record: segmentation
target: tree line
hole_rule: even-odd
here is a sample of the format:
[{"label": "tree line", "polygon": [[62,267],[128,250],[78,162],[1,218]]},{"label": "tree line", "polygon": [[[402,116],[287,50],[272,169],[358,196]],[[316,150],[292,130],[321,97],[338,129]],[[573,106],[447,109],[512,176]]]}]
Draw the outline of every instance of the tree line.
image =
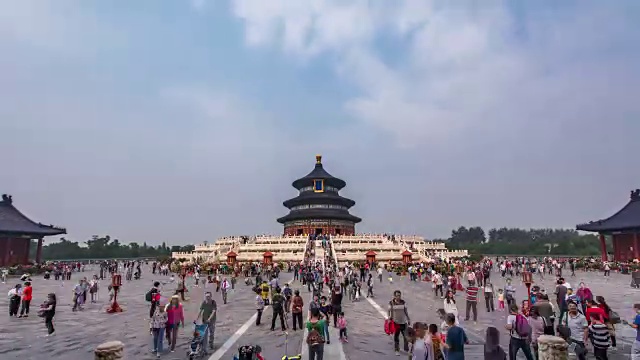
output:
[{"label": "tree line", "polygon": [[[181,246],[177,245],[168,247],[164,241],[161,245],[155,246],[150,246],[145,242],[141,245],[135,242],[127,243],[129,244],[122,243],[117,239],[112,239],[109,235],[103,236],[94,235],[92,238],[82,243],[71,241],[63,237],[57,242],[44,244],[42,250],[42,260],[85,259],[102,259],[152,257],[169,257],[172,252],[187,251],[194,251],[194,245]],[[37,250],[37,241],[32,240],[30,251],[30,259],[35,259]]]},{"label": "tree line", "polygon": [[[449,249],[467,249],[472,254],[506,254],[541,255],[545,254],[554,255],[595,256],[600,254],[600,242],[597,235],[591,234],[581,234],[575,230],[569,229],[544,229],[496,228],[490,229],[487,234],[482,227],[466,227],[462,226],[451,231],[451,236],[447,239],[434,239],[434,241],[444,241]],[[607,243],[608,249],[612,249],[612,244]]]}]

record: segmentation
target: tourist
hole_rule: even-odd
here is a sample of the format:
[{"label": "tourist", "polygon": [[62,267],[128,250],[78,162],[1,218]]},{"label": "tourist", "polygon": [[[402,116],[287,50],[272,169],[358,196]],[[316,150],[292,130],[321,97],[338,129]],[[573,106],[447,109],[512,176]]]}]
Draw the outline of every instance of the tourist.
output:
[{"label": "tourist", "polygon": [[596,299],[599,307],[603,310],[604,314],[604,322],[609,330],[610,333],[611,345],[614,351],[617,345],[615,326],[613,319],[611,318],[612,310],[606,302],[604,296],[597,296]]},{"label": "tourist", "polygon": [[487,312],[491,312],[495,311],[494,298],[494,288],[492,283],[486,280],[483,289],[485,301]]},{"label": "tourist", "polygon": [[373,285],[372,274],[370,273],[368,274],[367,285],[367,294],[366,296],[367,298],[372,297],[374,296],[373,291]]},{"label": "tourist", "polygon": [[498,292],[498,310],[500,311],[504,311],[505,307],[505,298],[504,294],[503,289],[499,289]]},{"label": "tourist", "polygon": [[98,276],[94,275],[89,285],[89,291],[91,298],[91,303],[95,303],[97,298],[99,288],[98,287]]},{"label": "tourist", "polygon": [[564,279],[560,278],[557,282],[555,293],[556,297],[556,302],[558,305],[560,313],[559,316],[559,324],[562,323],[564,316],[568,310],[567,295],[568,289],[564,283]]},{"label": "tourist", "polygon": [[444,348],[443,344],[444,340],[442,334],[438,333],[438,328],[436,324],[430,324],[428,328],[429,334],[431,338],[432,345],[433,351],[433,360],[444,360],[445,358]]},{"label": "tourist", "polygon": [[[580,282],[579,287],[579,288],[576,294],[577,296],[580,300],[583,305],[583,313],[587,312],[586,311],[586,301],[588,300],[592,300],[594,299],[593,295],[591,291],[586,285],[584,282]],[[586,319],[589,319],[588,315]]]},{"label": "tourist", "polygon": [[220,286],[223,300],[224,305],[225,304],[227,304],[228,294],[228,293],[231,289],[231,285],[225,276]]},{"label": "tourist", "polygon": [[[155,312],[155,310],[158,305],[160,299],[159,298],[159,292],[160,282],[156,281],[153,284],[152,288],[146,293],[145,297],[146,301],[150,302],[150,305],[149,318],[151,318]],[[111,285],[109,285],[109,289],[111,292],[112,288]],[[110,299],[111,303],[112,299]]]},{"label": "tourist", "polygon": [[32,288],[31,283],[32,282],[28,281],[23,285],[25,285],[23,290],[22,293],[22,297],[20,313],[19,318],[26,317],[28,317],[30,303],[32,299]]},{"label": "tourist", "polygon": [[73,289],[73,306],[72,311],[77,311],[78,309],[82,310],[82,297],[84,292],[83,281],[84,280],[80,279]]},{"label": "tourist", "polygon": [[555,332],[554,327],[554,320],[555,314],[553,306],[550,302],[547,294],[541,294],[536,302],[531,309],[536,309],[539,316],[543,318],[544,324],[545,322],[544,334],[549,335],[554,335]]},{"label": "tourist", "polygon": [[531,346],[536,359],[538,359],[538,345],[537,341],[540,336],[545,334],[546,325],[547,325],[545,318],[539,314],[539,307],[533,307],[529,313],[528,321],[531,328]]},{"label": "tourist", "polygon": [[261,320],[265,305],[265,302],[261,295],[261,293],[259,289],[255,289],[256,296],[255,301],[255,305],[257,313],[256,322],[256,326],[260,326],[261,322]]},{"label": "tourist", "polygon": [[585,301],[586,309],[584,313],[584,314],[589,322],[592,317],[592,315],[598,316],[604,324],[606,316],[606,315],[604,310],[593,300],[587,300]]},{"label": "tourist", "polygon": [[443,282],[442,275],[439,273],[435,273],[432,279],[432,280],[434,287],[434,294],[437,298],[439,291],[440,293],[440,297],[444,299],[443,288]]},{"label": "tourist", "polygon": [[[303,328],[302,322],[303,322],[302,318],[304,302],[302,297],[300,295],[300,291],[296,289],[292,298],[291,305],[291,311],[293,319],[292,318],[293,324],[293,329],[295,332],[298,328],[301,329]],[[259,312],[258,318],[259,320],[261,312]]]},{"label": "tourist", "polygon": [[521,348],[527,360],[533,360],[531,349],[528,342],[528,338],[531,333],[531,328],[528,324],[528,321],[524,315],[519,313],[518,305],[514,304],[510,306],[510,311],[505,328],[510,332],[509,355],[510,360],[515,360],[518,352]]},{"label": "tourist", "polygon": [[41,306],[42,316],[45,320],[45,325],[48,331],[47,336],[52,335],[55,331],[53,323],[53,319],[55,315],[56,310],[57,300],[55,293],[49,293],[46,302]]},{"label": "tourist", "polygon": [[430,360],[434,358],[433,351],[433,345],[432,341],[431,336],[427,336],[427,324],[419,322],[414,324],[415,337],[412,348],[411,357],[412,360],[419,360],[428,359]]},{"label": "tourist", "polygon": [[407,335],[407,327],[411,324],[407,306],[401,295],[401,291],[395,290],[393,294],[393,299],[389,302],[388,313],[388,318],[393,321],[395,326],[394,341],[394,349],[397,355],[399,355],[399,338],[401,334],[403,338],[404,351],[408,353],[409,349]]},{"label": "tourist", "polygon": [[515,288],[512,284],[511,279],[506,279],[506,284],[504,288],[504,291],[506,303],[506,308],[510,309],[512,305],[516,305],[515,296],[516,289]]},{"label": "tourist", "polygon": [[21,294],[21,288],[22,288],[21,284],[16,284],[14,288],[13,288],[8,292],[9,304],[9,311],[10,317],[13,316],[18,316],[19,306],[20,308]]},{"label": "tourist", "polygon": [[309,319],[306,323],[306,327],[308,331],[306,341],[308,348],[309,356],[309,360],[323,360],[324,350],[324,343],[325,341],[323,335],[325,327],[324,320],[320,318],[320,314],[319,309],[313,309],[310,314],[311,315]]},{"label": "tourist", "polygon": [[186,284],[185,281],[186,276],[179,276],[178,281],[177,288],[174,294],[177,295],[179,294],[182,301],[185,301]]},{"label": "tourist", "polygon": [[216,301],[212,299],[212,293],[208,291],[205,294],[205,298],[201,304],[199,312],[197,318],[201,318],[202,324],[207,324],[208,327],[204,336],[203,342],[203,346],[206,352],[208,342],[208,349],[213,351],[214,345],[214,341],[216,325],[217,310],[217,306]]},{"label": "tourist", "polygon": [[591,324],[588,327],[588,338],[590,339],[593,346],[594,354],[597,360],[608,360],[607,354],[610,343],[610,337],[609,330],[603,322],[602,317],[598,314],[592,312],[589,320]]},{"label": "tourist", "polygon": [[445,320],[448,327],[446,338],[446,344],[444,344],[446,349],[446,360],[465,360],[464,351],[464,346],[469,343],[466,333],[463,329],[456,325],[456,319],[454,315],[450,313],[448,313]]},{"label": "tourist", "polygon": [[459,324],[458,315],[458,311],[455,298],[453,291],[449,290],[446,293],[445,298],[443,302],[444,306],[444,310],[445,314],[453,314],[455,318],[455,321],[456,325]]},{"label": "tourist", "polygon": [[[466,312],[465,321],[469,321],[470,317],[470,311],[473,312],[474,323],[477,323],[477,299],[479,288],[476,286],[474,281],[469,281],[469,285],[466,289]],[[472,272],[469,274],[473,274]]]},{"label": "tourist", "polygon": [[378,279],[379,277],[379,282],[382,282],[383,276],[383,270],[382,265],[379,265],[378,270],[377,268]]},{"label": "tourist", "polygon": [[331,304],[333,315],[333,319],[334,327],[338,328],[337,327],[337,321],[338,315],[342,310],[342,305],[343,293],[340,284],[336,283],[332,292],[331,293]]},{"label": "tourist", "polygon": [[150,332],[153,337],[152,348],[152,353],[155,353],[158,358],[163,351],[163,342],[165,329],[168,319],[168,314],[164,310],[163,306],[157,306],[153,315],[150,320]]},{"label": "tourist", "polygon": [[[321,296],[320,299],[319,309],[323,318],[326,320],[325,323],[325,334],[326,344],[330,344],[329,327],[330,314],[332,309],[331,305],[327,304],[327,300],[326,296]],[[338,320],[338,327],[340,326],[339,319]]]},{"label": "tourist", "polygon": [[284,317],[284,304],[285,300],[281,293],[281,289],[278,287],[275,288],[275,293],[271,299],[272,303],[271,302],[273,312],[272,315],[272,319],[270,331],[274,331],[275,329],[276,320],[279,316],[281,325],[282,331],[286,331],[286,327]]},{"label": "tourist", "polygon": [[579,360],[586,360],[586,346],[588,335],[587,326],[588,326],[586,318],[581,314],[578,311],[577,305],[572,302],[568,304],[568,310],[567,317],[563,320],[560,323],[568,327],[570,333],[569,336],[569,342],[575,345],[575,353]]},{"label": "tourist", "polygon": [[166,305],[165,312],[167,313],[166,334],[168,342],[171,352],[175,352],[175,347],[177,340],[178,329],[181,323],[184,329],[184,316],[183,307],[180,301],[180,297],[177,295],[173,295],[170,300],[170,302]]},{"label": "tourist", "polygon": [[[338,320],[339,336],[340,341],[346,343],[348,343],[348,339],[347,322],[345,318],[344,312],[340,312]],[[325,327],[328,331],[328,326],[327,323]],[[329,342],[328,337],[327,338],[327,344],[329,344]],[[327,336],[328,336],[328,332],[327,330]]]},{"label": "tourist", "polygon": [[627,324],[636,330],[636,336],[632,346],[631,353],[631,359],[634,360],[640,359],[640,303],[637,303],[632,306],[635,312],[635,316],[632,324],[625,321],[622,321]]},{"label": "tourist", "polygon": [[484,360],[507,360],[507,355],[503,348],[500,345],[500,334],[497,328],[493,327],[488,327],[486,331],[485,341],[484,348]]}]

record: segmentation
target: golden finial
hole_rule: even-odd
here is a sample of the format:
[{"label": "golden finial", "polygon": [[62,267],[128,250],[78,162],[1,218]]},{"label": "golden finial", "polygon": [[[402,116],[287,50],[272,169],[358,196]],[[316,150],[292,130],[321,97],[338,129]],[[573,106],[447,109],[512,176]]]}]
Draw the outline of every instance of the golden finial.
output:
[{"label": "golden finial", "polygon": [[320,154],[316,155],[316,164],[321,164],[322,162],[322,155],[318,155]]}]

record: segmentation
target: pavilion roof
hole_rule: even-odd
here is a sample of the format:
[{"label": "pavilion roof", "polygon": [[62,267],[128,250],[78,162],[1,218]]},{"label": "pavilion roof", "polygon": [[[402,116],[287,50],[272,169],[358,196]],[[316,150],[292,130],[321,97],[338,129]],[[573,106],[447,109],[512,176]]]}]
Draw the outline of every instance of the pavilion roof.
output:
[{"label": "pavilion roof", "polygon": [[608,218],[577,225],[576,228],[577,230],[593,232],[609,232],[639,229],[640,231],[640,189],[637,189],[631,192],[630,201],[620,210]]},{"label": "pavilion roof", "polygon": [[273,256],[273,253],[269,251],[267,251],[262,255],[268,257],[270,256]]},{"label": "pavilion roof", "polygon": [[232,251],[228,252],[226,256],[229,257],[237,257],[237,253],[236,253]]},{"label": "pavilion roof", "polygon": [[0,233],[9,233],[19,235],[48,236],[66,234],[66,229],[53,226],[54,225],[46,225],[33,221],[13,206],[12,196],[4,194],[0,203]]},{"label": "pavilion roof", "polygon": [[368,251],[364,254],[367,256],[374,256],[378,254],[375,251],[371,250]]},{"label": "pavilion roof", "polygon": [[323,167],[321,160],[322,158],[319,154],[316,157],[316,163],[314,169],[310,173],[303,177],[294,181],[291,185],[297,189],[300,189],[306,186],[310,186],[314,183],[312,181],[316,179],[321,180],[319,179],[325,180],[325,185],[332,186],[341,189],[346,186],[346,182],[329,174]]},{"label": "pavilion roof", "polygon": [[401,255],[404,256],[410,255],[414,254],[410,251],[406,250],[404,251],[403,251]]}]

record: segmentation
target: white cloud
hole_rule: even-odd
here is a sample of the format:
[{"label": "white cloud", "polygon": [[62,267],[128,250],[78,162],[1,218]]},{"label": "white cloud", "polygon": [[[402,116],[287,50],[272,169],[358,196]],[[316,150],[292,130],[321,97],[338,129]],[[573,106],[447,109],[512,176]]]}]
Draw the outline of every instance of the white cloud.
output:
[{"label": "white cloud", "polygon": [[[604,100],[598,90],[609,71],[608,64],[625,58],[616,53],[602,50],[622,36],[638,40],[638,26],[624,16],[624,6],[603,9],[600,5],[584,3],[568,20],[560,16],[554,21],[539,22],[516,18],[501,1],[483,7],[449,3],[435,7],[433,1],[411,0],[387,2],[351,1],[314,1],[308,2],[235,0],[233,10],[235,15],[244,21],[246,28],[246,43],[251,46],[279,46],[287,54],[305,59],[327,52],[338,55],[342,62],[335,65],[337,73],[358,86],[361,94],[345,103],[345,108],[358,119],[391,132],[404,144],[450,137],[461,129],[482,127],[487,132],[524,121],[536,121],[532,114],[565,121],[556,114],[576,112],[576,118],[595,116],[580,107]],[[374,43],[381,36],[394,36],[396,41],[408,46],[400,64],[389,65]],[[624,77],[610,77],[614,85],[606,100],[613,101],[620,95],[630,91]],[[516,38],[516,25],[526,27],[527,40]],[[640,77],[629,61],[627,76]],[[626,110],[639,108],[634,101],[626,104]],[[576,77],[575,73],[591,74],[588,79]],[[631,85],[638,91],[638,84],[631,81]],[[615,24],[608,25],[615,16]]]}]

